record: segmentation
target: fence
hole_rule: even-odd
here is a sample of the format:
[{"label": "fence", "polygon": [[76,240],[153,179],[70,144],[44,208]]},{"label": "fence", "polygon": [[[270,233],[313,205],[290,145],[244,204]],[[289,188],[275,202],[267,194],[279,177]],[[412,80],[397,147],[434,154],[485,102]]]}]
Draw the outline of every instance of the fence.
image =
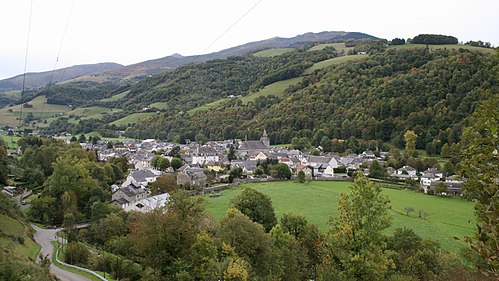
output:
[{"label": "fence", "polygon": [[69,264],[66,263],[60,260],[59,259],[59,254],[60,250],[62,247],[62,245],[60,245],[56,252],[56,261],[63,265],[68,267],[86,272],[95,276],[101,280],[106,281],[108,281],[109,280],[101,276],[95,272],[85,268]]}]

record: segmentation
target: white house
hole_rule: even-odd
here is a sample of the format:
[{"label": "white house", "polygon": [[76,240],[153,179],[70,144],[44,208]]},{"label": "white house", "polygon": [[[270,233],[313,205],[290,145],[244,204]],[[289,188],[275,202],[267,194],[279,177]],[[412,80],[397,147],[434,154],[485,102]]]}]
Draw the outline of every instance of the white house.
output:
[{"label": "white house", "polygon": [[210,146],[204,145],[206,146],[197,147],[194,153],[192,153],[192,159],[191,163],[194,165],[199,164],[199,165],[203,165],[206,163],[210,161],[217,162],[221,159],[215,149]]},{"label": "white house", "polygon": [[144,198],[133,203],[129,204],[124,208],[123,208],[126,212],[133,211],[144,212],[148,212],[156,209],[165,207],[168,203],[170,198],[170,196],[167,192],[162,194],[146,198]]}]

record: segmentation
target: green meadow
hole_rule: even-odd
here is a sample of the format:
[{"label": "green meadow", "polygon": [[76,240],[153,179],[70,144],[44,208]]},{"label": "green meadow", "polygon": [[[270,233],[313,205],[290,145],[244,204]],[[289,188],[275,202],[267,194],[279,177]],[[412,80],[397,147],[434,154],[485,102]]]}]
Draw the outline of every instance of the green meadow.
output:
[{"label": "green meadow", "polygon": [[270,57],[277,56],[281,55],[285,53],[294,50],[291,48],[270,48],[272,49],[268,49],[257,52],[253,54],[254,56],[261,57]]},{"label": "green meadow", "polygon": [[[387,188],[383,188],[383,193],[389,196],[391,203],[392,226],[387,230],[388,235],[397,228],[405,227],[412,228],[417,234],[426,239],[431,239],[439,241],[443,248],[457,253],[465,244],[462,239],[466,236],[473,236],[475,219],[473,209],[474,203],[459,198],[432,196],[412,191]],[[329,228],[329,219],[339,216],[338,207],[338,201],[340,193],[348,193],[350,182],[325,182],[313,181],[309,183],[301,184],[291,181],[280,182],[245,184],[235,188],[223,191],[224,196],[218,197],[206,197],[208,208],[216,220],[220,221],[224,217],[227,210],[231,205],[231,200],[239,194],[246,187],[252,187],[270,196],[278,218],[284,213],[291,212],[305,216],[309,222],[318,226],[321,231],[326,232]],[[416,211],[406,215],[404,209],[411,206]],[[419,217],[419,211],[426,213],[426,217]]]}]

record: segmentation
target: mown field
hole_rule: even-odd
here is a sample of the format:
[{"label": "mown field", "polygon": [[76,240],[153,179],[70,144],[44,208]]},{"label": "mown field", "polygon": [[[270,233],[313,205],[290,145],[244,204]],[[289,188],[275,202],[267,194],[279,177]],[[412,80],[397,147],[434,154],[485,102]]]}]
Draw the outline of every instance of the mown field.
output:
[{"label": "mown field", "polygon": [[484,53],[491,54],[495,53],[494,49],[484,48],[466,45],[460,44],[452,44],[436,45],[414,44],[405,44],[403,45],[395,45],[389,46],[389,48],[400,49],[421,48],[428,46],[431,51],[439,49],[444,49],[453,50],[460,49],[460,48],[472,51],[476,51]]},{"label": "mown field", "polygon": [[321,69],[328,67],[332,65],[337,65],[350,61],[355,61],[363,59],[368,57],[367,53],[364,55],[350,55],[337,57],[327,60],[316,63],[312,66],[304,71],[304,75],[311,74],[316,70]]},{"label": "mown field", "polygon": [[[397,228],[406,227],[411,228],[420,236],[427,239],[433,239],[439,241],[444,249],[458,253],[465,244],[462,239],[466,236],[472,236],[474,232],[474,224],[475,220],[473,208],[473,203],[457,198],[431,196],[407,190],[384,188],[383,192],[389,196],[391,203],[392,225],[386,232],[390,233]],[[329,228],[329,218],[338,216],[338,200],[341,193],[349,192],[349,182],[321,182],[315,181],[303,184],[288,181],[284,182],[245,184],[239,187],[221,192],[225,195],[215,198],[206,196],[209,210],[218,221],[222,219],[230,205],[230,201],[246,187],[252,187],[270,196],[278,218],[284,213],[291,212],[305,216],[309,222],[317,225],[321,231],[326,232]],[[411,207],[416,210],[408,216],[403,210],[407,207]],[[419,210],[427,214],[426,218],[419,217]],[[455,236],[461,240],[455,240]]]}]

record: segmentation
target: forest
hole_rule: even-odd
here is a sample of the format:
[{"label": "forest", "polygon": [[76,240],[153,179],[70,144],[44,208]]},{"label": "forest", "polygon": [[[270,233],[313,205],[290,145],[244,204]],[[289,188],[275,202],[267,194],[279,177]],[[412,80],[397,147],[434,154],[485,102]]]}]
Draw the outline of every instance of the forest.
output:
[{"label": "forest", "polygon": [[403,134],[408,130],[414,130],[418,135],[417,148],[424,149],[428,143],[437,145],[438,152],[444,144],[450,145],[459,141],[463,127],[477,102],[497,93],[497,77],[493,75],[499,61],[483,54],[462,49],[430,51],[426,48],[412,49],[389,49],[370,55],[366,60],[338,65],[323,69],[303,78],[302,82],[288,88],[284,97],[260,97],[246,104],[237,99],[233,99],[209,111],[182,115],[166,110],[146,123],[136,124],[126,130],[127,135],[134,138],[193,139],[199,132],[211,139],[256,138],[264,128],[268,131],[272,143],[291,143],[293,138],[304,138],[311,140],[317,130],[324,130],[329,140],[354,138],[366,140],[380,140],[403,148]]}]

